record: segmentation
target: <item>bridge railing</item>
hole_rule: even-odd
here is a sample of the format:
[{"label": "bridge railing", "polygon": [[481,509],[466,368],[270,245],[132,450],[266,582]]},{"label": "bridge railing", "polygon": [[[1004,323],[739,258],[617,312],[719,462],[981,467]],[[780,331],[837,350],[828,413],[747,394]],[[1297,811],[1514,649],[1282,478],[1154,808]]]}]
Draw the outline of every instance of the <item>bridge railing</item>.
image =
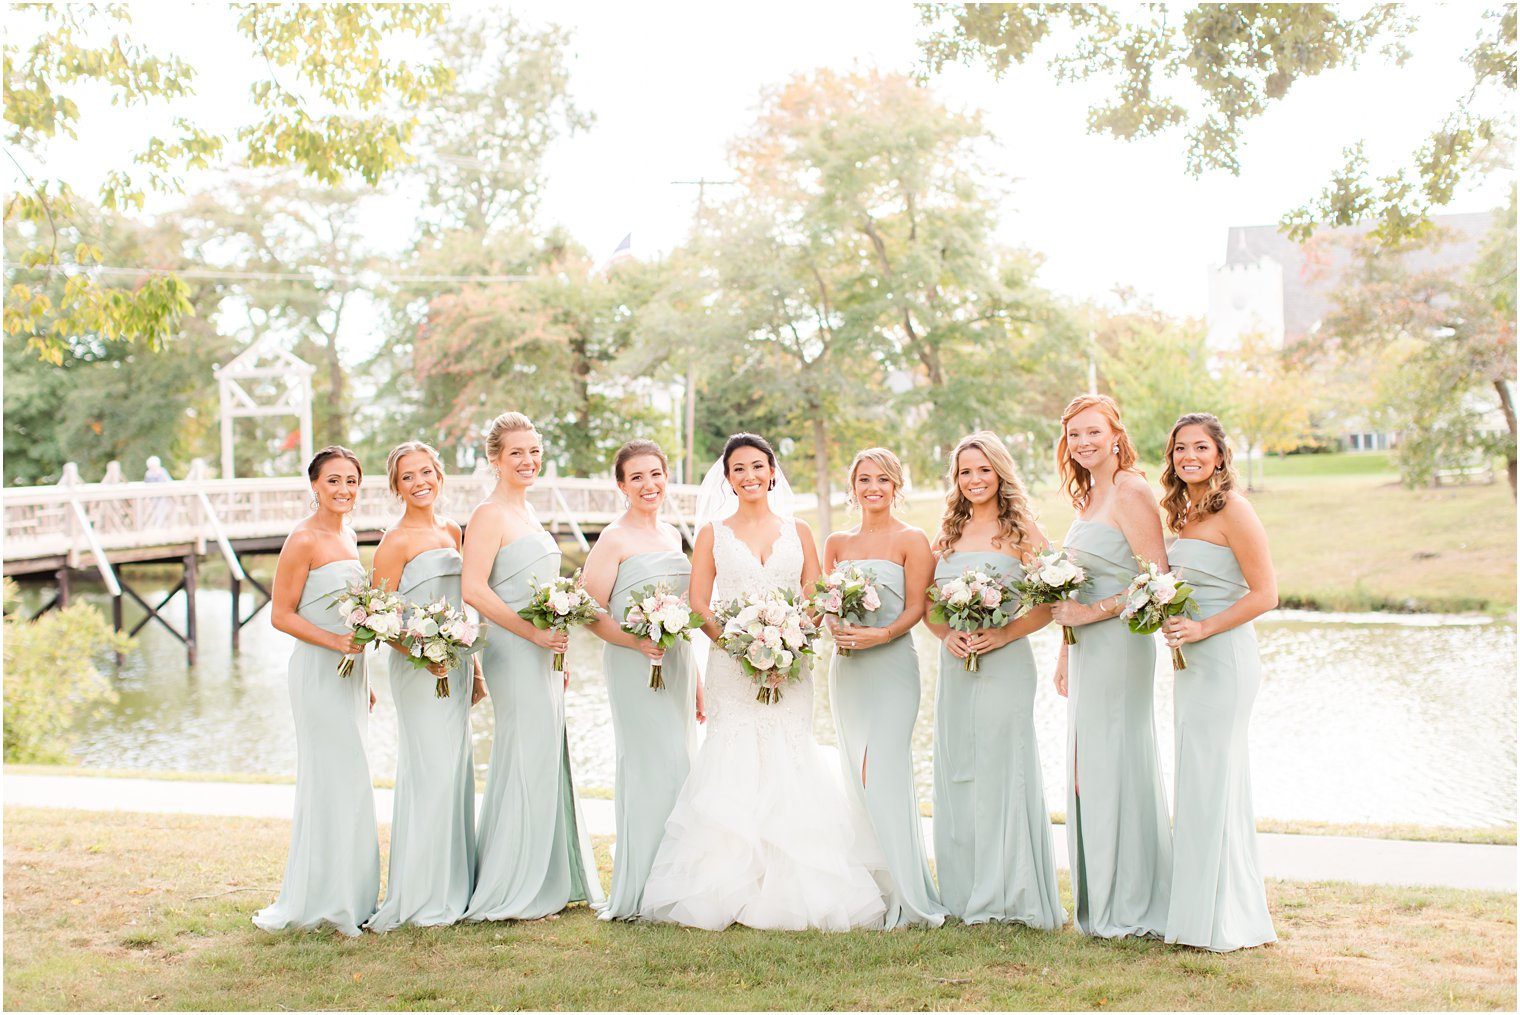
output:
[{"label": "bridge railing", "polygon": [[[312,510],[310,484],[302,477],[283,478],[79,484],[26,488],[7,488],[0,492],[4,518],[4,556],[7,561],[66,555],[75,567],[89,550],[87,536],[73,505],[78,504],[100,546],[109,551],[192,543],[200,553],[221,533],[229,540],[272,537],[286,533]],[[624,497],[610,479],[540,478],[528,498],[544,523],[554,529],[566,526],[600,526],[612,521],[624,508]],[[401,514],[401,503],[389,491],[383,475],[366,477],[351,521],[357,530],[389,528]],[[465,474],[447,476],[441,492],[439,512],[462,522],[491,489],[495,481],[489,475]],[[688,532],[693,524],[698,487],[671,484],[662,515]]]}]

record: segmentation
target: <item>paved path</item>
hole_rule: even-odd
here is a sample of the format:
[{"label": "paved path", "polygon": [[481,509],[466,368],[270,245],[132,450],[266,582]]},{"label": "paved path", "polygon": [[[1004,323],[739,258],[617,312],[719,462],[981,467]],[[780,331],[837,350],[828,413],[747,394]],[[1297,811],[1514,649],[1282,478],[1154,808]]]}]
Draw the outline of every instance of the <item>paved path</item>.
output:
[{"label": "paved path", "polygon": [[[1258,837],[1265,876],[1295,881],[1341,881],[1367,884],[1434,885],[1515,893],[1517,850],[1514,846],[1419,842],[1334,836],[1262,834]],[[93,810],[288,818],[293,810],[293,784],[252,784],[38,775],[4,775],[3,800],[7,806],[46,807]],[[583,799],[581,808],[592,835],[611,835],[615,831],[611,800]],[[1066,865],[1065,826],[1053,825],[1052,829],[1057,864],[1064,869]],[[376,813],[385,821],[393,811],[393,791],[376,789]],[[924,839],[932,854],[932,837],[929,819],[924,819]]]}]

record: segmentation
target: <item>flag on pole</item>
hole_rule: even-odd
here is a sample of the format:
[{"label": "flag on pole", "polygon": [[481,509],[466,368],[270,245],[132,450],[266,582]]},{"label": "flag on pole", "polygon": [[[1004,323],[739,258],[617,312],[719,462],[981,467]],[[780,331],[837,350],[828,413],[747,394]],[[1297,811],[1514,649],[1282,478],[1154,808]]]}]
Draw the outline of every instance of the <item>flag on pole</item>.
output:
[{"label": "flag on pole", "polygon": [[607,264],[608,269],[621,262],[632,259],[631,236],[630,231],[616,247]]}]

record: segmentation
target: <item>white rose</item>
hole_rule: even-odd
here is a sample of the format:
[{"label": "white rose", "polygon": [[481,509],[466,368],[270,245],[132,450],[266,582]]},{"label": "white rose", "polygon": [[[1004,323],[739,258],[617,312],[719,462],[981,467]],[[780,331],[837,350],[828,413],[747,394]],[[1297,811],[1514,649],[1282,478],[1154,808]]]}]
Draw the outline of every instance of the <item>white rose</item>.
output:
[{"label": "white rose", "polygon": [[427,644],[424,650],[424,656],[431,661],[437,663],[445,661],[447,654],[447,647],[441,642],[436,641]]},{"label": "white rose", "polygon": [[794,654],[784,649],[783,649],[776,652],[775,657],[777,669],[784,671],[790,670],[794,662]]}]

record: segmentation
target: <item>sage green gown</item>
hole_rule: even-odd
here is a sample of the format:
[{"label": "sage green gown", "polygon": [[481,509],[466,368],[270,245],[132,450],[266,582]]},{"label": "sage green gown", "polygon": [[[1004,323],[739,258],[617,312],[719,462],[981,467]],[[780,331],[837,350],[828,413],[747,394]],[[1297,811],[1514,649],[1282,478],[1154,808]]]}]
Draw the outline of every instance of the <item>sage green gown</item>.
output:
[{"label": "sage green gown", "polygon": [[[885,929],[912,925],[941,926],[946,914],[931,877],[923,841],[912,766],[912,736],[920,701],[920,671],[910,631],[885,644],[867,649],[856,649],[848,656],[835,654],[830,674],[830,695],[845,782],[865,809],[884,855],[891,884],[886,898]],[[849,561],[871,577],[882,604],[866,616],[866,626],[886,627],[900,617],[905,607],[905,577],[902,565],[877,558]]]},{"label": "sage green gown", "polygon": [[[1262,679],[1254,625],[1246,624],[1182,647],[1188,667],[1176,672],[1174,684],[1176,773],[1172,890],[1165,940],[1219,952],[1276,941],[1261,875],[1249,772],[1248,728],[1251,709]],[[1195,591],[1201,619],[1216,615],[1250,591],[1231,548],[1198,539],[1178,538],[1168,553],[1169,563]]]},{"label": "sage green gown", "polygon": [[[967,923],[1014,922],[1042,929],[1058,929],[1067,918],[1061,904],[1032,710],[1038,679],[1033,654],[1026,637],[980,656],[978,672],[966,672],[964,662],[942,646],[936,699],[934,773],[934,843],[941,898],[951,914]],[[970,566],[991,567],[1004,576],[1017,575],[1018,560],[1002,552],[949,552],[936,564],[935,582],[941,584],[959,576]]]},{"label": "sage green gown", "polygon": [[[495,720],[491,759],[478,824],[475,886],[464,920],[535,919],[561,911],[571,901],[601,902],[602,892],[572,783],[564,720],[564,687],[561,675],[551,670],[553,653],[486,620],[482,667]],[[551,534],[541,531],[518,538],[498,551],[488,580],[494,593],[513,610],[521,610],[531,598],[535,586],[559,576],[561,553]]]},{"label": "sage green gown", "polygon": [[[336,672],[343,655],[298,639],[289,664],[288,682],[296,735],[297,767],[291,845],[278,901],[253,915],[253,924],[266,931],[330,926],[346,936],[358,936],[362,925],[375,911],[380,879],[379,851],[372,781],[364,747],[369,711],[367,675],[362,655],[346,679]],[[333,561],[309,571],[298,601],[299,616],[332,633],[348,633],[334,607],[336,595],[351,582],[365,582],[365,571],[357,558]]]},{"label": "sage green gown", "polygon": [[[381,647],[389,666],[390,691],[398,717],[398,753],[386,898],[365,928],[380,933],[405,924],[432,926],[452,924],[462,918],[471,896],[475,861],[474,772],[470,724],[472,669],[470,658],[449,673],[449,697],[436,697],[436,677],[426,669],[414,667],[398,651]],[[445,599],[456,608],[462,606],[460,553],[452,548],[435,548],[420,553],[404,564],[397,591],[411,603],[425,605]]]},{"label": "sage green gown", "polygon": [[[1133,634],[1124,619],[1118,617],[1074,628],[1076,643],[1068,648],[1067,832],[1078,930],[1091,936],[1164,935],[1171,887],[1172,842],[1157,754],[1153,712],[1153,687],[1156,656],[1155,637]],[[1139,569],[1127,540],[1118,529],[1105,523],[1076,519],[1068,532],[1064,547],[1089,578],[1077,598],[1086,605],[1122,592]]]},{"label": "sage green gown", "polygon": [[[616,768],[614,798],[616,840],[610,895],[598,914],[604,920],[637,918],[649,874],[668,819],[688,775],[695,744],[695,684],[690,642],[681,640],[665,652],[662,667],[663,689],[650,689],[650,659],[636,650],[607,644],[602,652],[616,745]],[[679,595],[689,592],[690,562],[680,551],[652,551],[632,555],[620,563],[608,605],[612,620],[620,624],[633,597],[645,587],[663,582]]]}]

